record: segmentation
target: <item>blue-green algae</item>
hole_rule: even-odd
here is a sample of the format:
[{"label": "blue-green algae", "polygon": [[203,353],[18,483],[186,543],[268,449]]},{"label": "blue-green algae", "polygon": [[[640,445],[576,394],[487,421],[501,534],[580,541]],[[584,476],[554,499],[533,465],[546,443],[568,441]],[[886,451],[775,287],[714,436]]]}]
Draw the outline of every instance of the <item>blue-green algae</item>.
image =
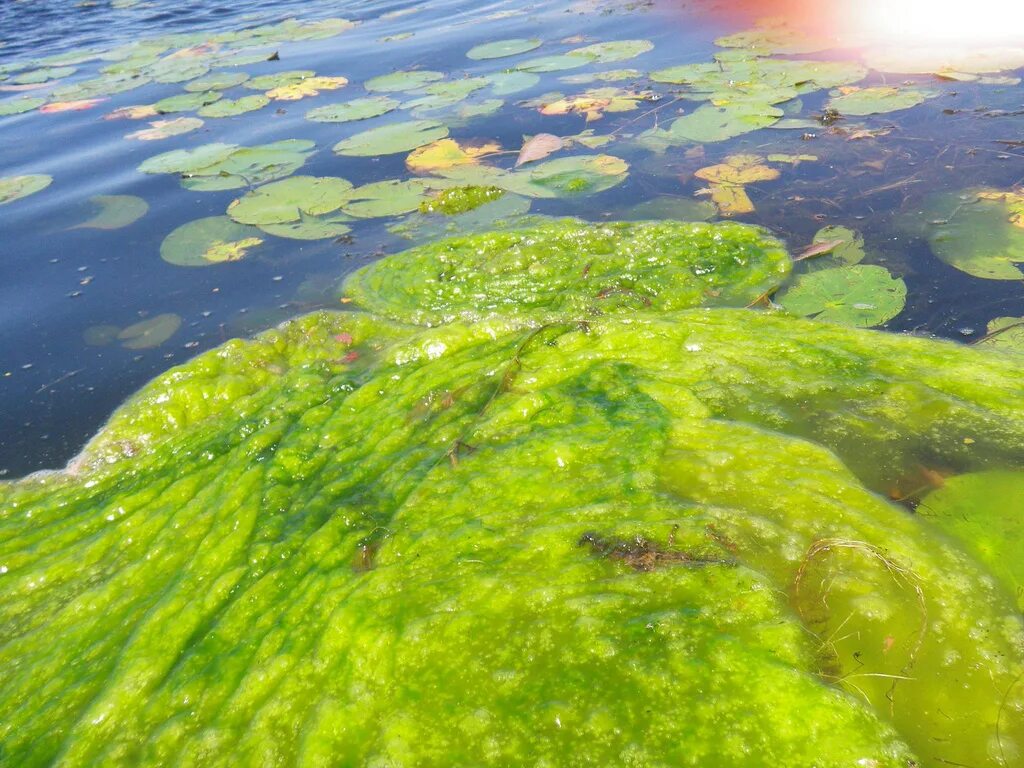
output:
[{"label": "blue-green algae", "polygon": [[[560,225],[456,239],[394,255],[353,275],[344,292],[374,312],[322,312],[297,319],[250,341],[233,341],[159,377],[124,405],[67,469],[0,485],[0,762],[11,765],[592,766],[1008,766],[1019,762],[1024,741],[1023,631],[1014,596],[968,548],[873,490],[936,456],[960,473],[1024,465],[1024,395],[1019,358],[940,342],[840,327],[741,308],[786,274],[784,250],[763,231],[738,225]],[[633,294],[618,303],[600,297],[610,288]]]}]

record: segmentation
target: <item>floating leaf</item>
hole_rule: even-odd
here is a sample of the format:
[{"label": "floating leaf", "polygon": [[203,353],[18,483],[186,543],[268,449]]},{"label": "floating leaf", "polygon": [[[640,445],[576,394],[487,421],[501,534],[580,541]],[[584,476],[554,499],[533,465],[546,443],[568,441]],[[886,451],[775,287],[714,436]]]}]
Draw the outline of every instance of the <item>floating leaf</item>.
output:
[{"label": "floating leaf", "polygon": [[621,40],[617,41],[599,43],[578,48],[569,52],[569,56],[580,56],[599,63],[607,63],[621,61],[633,58],[654,48],[654,44],[647,40]]},{"label": "floating leaf", "polygon": [[198,109],[197,114],[203,117],[214,118],[232,117],[261,109],[270,103],[270,98],[263,94],[254,94],[234,99],[222,99]]},{"label": "floating leaf", "polygon": [[132,105],[113,110],[104,117],[104,119],[143,119],[156,116],[159,114],[153,105]]},{"label": "floating leaf", "polygon": [[152,106],[160,114],[188,111],[193,111],[207,105],[212,104],[222,98],[222,94],[216,90],[199,93],[185,93],[163,99],[156,102]]},{"label": "floating leaf", "polygon": [[482,60],[499,58],[517,55],[533,50],[541,45],[541,40],[536,38],[528,39],[517,38],[492,42],[475,46],[468,51],[466,57],[475,60]]},{"label": "floating leaf", "polygon": [[423,173],[428,173],[446,169],[461,165],[477,163],[480,157],[489,154],[500,151],[500,145],[493,143],[486,143],[475,146],[469,145],[463,146],[454,140],[446,138],[439,140],[418,148],[411,153],[406,160],[407,167],[414,172]]},{"label": "floating leaf", "polygon": [[487,99],[473,103],[466,103],[459,106],[455,113],[457,118],[461,121],[467,121],[477,117],[492,115],[500,110],[504,105],[504,101],[499,99]]},{"label": "floating leaf", "polygon": [[413,179],[408,181],[389,180],[370,183],[356,188],[351,191],[349,198],[342,206],[342,211],[349,215],[360,218],[368,218],[394,216],[417,210],[423,202],[427,200],[429,190],[444,185],[444,181]]},{"label": "floating leaf", "polygon": [[243,84],[246,89],[266,91],[300,83],[308,78],[314,77],[316,72],[309,70],[292,70],[251,78]]},{"label": "floating leaf", "polygon": [[582,56],[564,55],[553,55],[530,59],[516,65],[516,69],[522,72],[533,73],[542,73],[574,69],[591,64],[592,60]]},{"label": "floating leaf", "polygon": [[751,213],[755,210],[753,204],[745,190],[745,185],[756,182],[773,180],[779,177],[779,171],[762,164],[764,157],[742,154],[728,157],[724,163],[702,168],[695,172],[695,176],[710,183],[713,200],[723,215]]},{"label": "floating leaf", "polygon": [[987,335],[979,341],[977,345],[997,349],[1006,352],[1017,354],[1024,354],[1024,317],[999,317],[994,319],[987,324]]},{"label": "floating leaf", "polygon": [[155,174],[162,173],[176,173],[184,175],[190,175],[202,169],[213,165],[227,158],[233,153],[241,148],[236,144],[212,143],[204,145],[192,150],[174,150],[150,157],[138,166],[138,170],[143,173]]},{"label": "floating leaf", "polygon": [[739,104],[726,107],[702,106],[696,110],[673,121],[665,133],[669,141],[674,143],[683,142],[709,143],[727,140],[771,125],[781,117],[781,111],[765,104]]},{"label": "floating leaf", "polygon": [[990,194],[994,190],[977,190],[957,195],[942,194],[928,199],[923,217],[928,223],[927,237],[932,251],[940,260],[966,273],[979,278],[1001,280],[1024,280],[1024,272],[1016,265],[1024,263],[1024,228],[1015,224],[1021,212],[1010,202]]},{"label": "floating leaf", "polygon": [[268,234],[283,238],[308,241],[335,238],[345,235],[352,229],[347,225],[352,219],[343,214],[335,212],[320,216],[311,216],[303,215],[299,221],[285,223],[260,225],[260,229]]},{"label": "floating leaf", "polygon": [[444,73],[426,70],[413,70],[411,71],[400,71],[376,77],[364,82],[364,89],[370,92],[400,92],[416,90],[436,81],[443,79]]},{"label": "floating leaf", "polygon": [[541,81],[539,76],[529,72],[512,71],[493,74],[487,76],[493,94],[499,96],[510,95],[533,87]]},{"label": "floating leaf", "polygon": [[439,122],[427,120],[394,123],[362,132],[338,142],[333,149],[337,154],[353,156],[375,156],[407,152],[447,136],[448,128]]},{"label": "floating leaf", "polygon": [[312,109],[306,113],[306,118],[312,121],[319,122],[344,123],[366,119],[386,114],[399,106],[400,102],[386,96],[376,96],[356,99],[343,103],[326,105]]},{"label": "floating leaf", "polygon": [[49,103],[39,108],[40,112],[45,114],[66,112],[71,111],[83,111],[91,109],[106,99],[101,98],[86,99],[67,101],[58,101]]},{"label": "floating leaf", "polygon": [[592,194],[606,190],[623,182],[626,178],[629,166],[623,159],[608,155],[587,155],[550,160],[508,175],[496,185],[513,192],[530,197],[565,197]]},{"label": "floating leaf", "polygon": [[892,112],[910,108],[918,105],[936,94],[931,92],[913,89],[888,86],[877,86],[864,88],[844,88],[834,93],[827,104],[827,108],[837,111],[841,115],[859,116]]},{"label": "floating leaf", "polygon": [[833,43],[827,40],[809,36],[801,30],[791,28],[773,20],[759,23],[756,27],[716,39],[715,44],[721,47],[732,48],[741,48],[756,54],[793,54],[812,53],[835,47]]},{"label": "floating leaf", "polygon": [[524,142],[515,164],[517,167],[528,163],[543,159],[553,153],[562,149],[563,145],[562,139],[554,135],[546,133],[541,133],[533,136]]},{"label": "floating leaf", "polygon": [[34,110],[43,105],[47,101],[43,98],[29,97],[19,97],[0,100],[0,117],[5,116],[20,114]]},{"label": "floating leaf", "polygon": [[[816,257],[810,265],[811,269],[826,267],[858,264],[865,258],[864,243],[863,237],[858,232],[843,226],[828,226],[819,230],[813,237],[812,245],[830,244],[829,250],[821,252],[821,257],[827,253],[827,258]],[[803,254],[801,258],[811,258]]]},{"label": "floating leaf", "polygon": [[160,120],[149,122],[150,128],[136,131],[126,135],[124,138],[142,140],[159,140],[194,131],[203,125],[204,121],[198,118],[185,117],[166,120]]},{"label": "floating leaf", "polygon": [[35,174],[10,177],[0,177],[0,206],[28,196],[47,188],[53,181],[51,176],[43,174]]},{"label": "floating leaf", "polygon": [[239,223],[257,225],[280,224],[300,221],[303,215],[314,216],[338,210],[350,197],[351,183],[343,179],[334,177],[294,176],[283,180],[263,185],[231,203],[227,211],[231,219]]},{"label": "floating leaf", "polygon": [[614,113],[631,111],[637,109],[641,101],[650,100],[654,95],[650,92],[636,92],[610,87],[589,90],[577,96],[562,98],[543,104],[540,108],[541,113],[547,115],[561,115],[573,113],[580,113],[585,115],[588,122],[600,119],[605,111]]},{"label": "floating leaf", "polygon": [[312,141],[298,140],[284,140],[250,148],[218,143],[205,145],[194,150],[176,150],[158,155],[143,162],[138,169],[145,173],[176,173],[182,176],[182,187],[202,191],[216,191],[251,186],[287,176],[302,166],[315,145]]},{"label": "floating leaf", "polygon": [[774,300],[791,313],[824,321],[859,327],[871,327],[883,324],[900,313],[905,305],[906,287],[902,279],[893,277],[884,267],[872,265],[858,265],[814,271],[798,276],[795,282]]},{"label": "floating leaf", "polygon": [[660,196],[640,203],[630,208],[624,218],[628,220],[670,220],[690,222],[707,221],[714,218],[718,212],[717,208],[713,203],[703,200],[699,201],[687,198],[680,198],[668,196]]},{"label": "floating leaf", "polygon": [[291,101],[317,95],[324,90],[334,90],[344,87],[349,81],[344,77],[331,77],[317,76],[304,79],[299,82],[278,87],[267,91],[266,96],[274,100]]},{"label": "floating leaf", "polygon": [[181,319],[178,315],[171,313],[165,313],[136,323],[125,328],[118,333],[117,338],[125,349],[139,350],[157,347],[171,338],[181,326]]},{"label": "floating leaf", "polygon": [[99,211],[93,217],[73,228],[87,228],[107,230],[121,229],[130,225],[146,214],[149,208],[148,203],[140,197],[132,195],[100,195],[89,198],[92,204],[99,207]]},{"label": "floating leaf", "polygon": [[635,69],[620,69],[594,73],[583,73],[564,76],[558,79],[562,82],[569,84],[585,84],[597,81],[602,82],[615,82],[625,80],[638,80],[644,77],[644,73]]},{"label": "floating leaf", "polygon": [[249,75],[243,72],[225,72],[211,72],[205,76],[187,83],[183,88],[187,91],[193,92],[222,91],[240,85],[250,79]]},{"label": "floating leaf", "polygon": [[160,247],[161,259],[177,266],[192,267],[209,266],[216,263],[242,260],[250,249],[261,244],[258,230],[235,222],[226,216],[215,216],[200,219],[181,225],[165,237]]}]

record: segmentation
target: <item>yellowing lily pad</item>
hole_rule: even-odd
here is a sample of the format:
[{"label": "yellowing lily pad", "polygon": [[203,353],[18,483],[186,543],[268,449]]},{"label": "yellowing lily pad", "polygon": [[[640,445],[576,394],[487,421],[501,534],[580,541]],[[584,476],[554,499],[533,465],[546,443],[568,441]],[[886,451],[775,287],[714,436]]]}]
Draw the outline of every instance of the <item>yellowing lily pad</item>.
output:
[{"label": "yellowing lily pad", "polygon": [[331,104],[315,108],[306,112],[306,118],[310,121],[340,123],[357,121],[383,115],[393,110],[399,106],[401,102],[386,96],[374,96],[372,97],[360,98],[337,104]]},{"label": "yellowing lily pad", "polygon": [[728,157],[724,163],[702,168],[696,172],[695,176],[710,183],[712,198],[721,213],[727,215],[749,213],[755,211],[754,206],[744,188],[746,184],[777,179],[780,174],[777,170],[762,164],[764,159],[760,156],[742,154]]},{"label": "yellowing lily pad", "polygon": [[165,120],[157,120],[149,123],[150,127],[127,134],[124,138],[147,141],[164,139],[193,131],[204,125],[204,120],[197,118],[187,117]]},{"label": "yellowing lily pad", "polygon": [[334,90],[344,87],[348,82],[347,78],[338,76],[334,77],[315,76],[290,84],[271,89],[266,92],[266,96],[274,100],[291,101],[317,95],[324,90]]},{"label": "yellowing lily pad", "polygon": [[428,173],[450,168],[455,166],[476,163],[481,156],[500,151],[500,145],[492,142],[474,146],[469,145],[463,146],[454,140],[446,138],[418,148],[409,155],[406,161],[406,165],[415,172]]},{"label": "yellowing lily pad", "polygon": [[200,219],[181,225],[165,237],[160,247],[160,255],[164,261],[178,266],[199,267],[243,259],[251,249],[262,243],[257,229],[234,222],[226,216],[214,216]]},{"label": "yellowing lily pad", "polygon": [[92,217],[75,227],[108,230],[120,229],[129,226],[147,213],[149,206],[145,200],[137,196],[131,195],[101,195],[90,198],[90,202],[100,210]]},{"label": "yellowing lily pad", "polygon": [[350,197],[351,183],[343,179],[334,177],[295,176],[256,188],[230,204],[227,213],[236,222],[255,225],[281,224],[300,221],[304,215],[315,216],[338,210]]},{"label": "yellowing lily pad", "polygon": [[871,327],[881,325],[899,314],[905,305],[906,287],[902,279],[893,277],[884,267],[864,264],[810,272],[799,276],[775,301],[789,312],[828,322],[859,327]]},{"label": "yellowing lily pad", "polygon": [[255,77],[250,79],[243,84],[246,89],[266,91],[300,83],[308,78],[315,77],[315,72],[311,70],[291,70]]},{"label": "yellowing lily pad", "polygon": [[336,154],[354,156],[377,156],[410,151],[447,136],[448,128],[440,122],[426,120],[394,123],[365,131],[338,142],[334,147]]},{"label": "yellowing lily pad", "polygon": [[28,196],[47,188],[52,182],[52,177],[44,174],[34,174],[9,177],[0,177],[0,206]]},{"label": "yellowing lily pad", "polygon": [[529,39],[518,38],[514,39],[502,40],[475,46],[468,51],[466,55],[469,59],[480,60],[500,58],[521,54],[535,49],[541,45],[541,40],[534,38]]},{"label": "yellowing lily pad", "polygon": [[182,323],[180,316],[172,313],[165,313],[136,323],[121,330],[117,337],[123,347],[127,349],[136,350],[154,348],[169,340],[178,330]]}]

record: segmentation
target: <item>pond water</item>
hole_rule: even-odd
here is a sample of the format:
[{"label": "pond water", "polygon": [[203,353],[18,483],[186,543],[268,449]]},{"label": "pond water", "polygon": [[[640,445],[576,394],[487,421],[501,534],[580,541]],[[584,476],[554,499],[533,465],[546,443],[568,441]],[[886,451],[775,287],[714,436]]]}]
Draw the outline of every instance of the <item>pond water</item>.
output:
[{"label": "pond water", "polygon": [[[806,93],[778,104],[793,127],[721,131],[712,142],[683,141],[659,152],[642,145],[643,134],[701,103],[678,98],[687,85],[650,80],[650,72],[714,60],[716,38],[748,28],[767,12],[799,14],[787,6],[722,9],[714,4],[653,2],[350,4],[327,2],[233,4],[201,1],[181,3],[14,2],[0,8],[4,102],[12,112],[23,99],[85,102],[67,111],[32,110],[0,118],[0,175],[47,174],[54,180],[44,191],[3,206],[0,271],[0,471],[10,477],[65,463],[123,399],[153,375],[233,336],[247,335],[307,309],[337,305],[332,289],[347,271],[412,243],[392,232],[403,216],[356,219],[343,239],[300,240],[269,236],[243,260],[188,268],[161,260],[161,243],[177,226],[220,214],[246,189],[184,190],[175,173],[144,174],[136,168],[154,154],[222,142],[248,147],[290,138],[316,142],[298,173],[342,177],[354,184],[411,177],[403,153],[345,157],[330,150],[337,142],[367,129],[408,119],[409,106],[376,117],[341,123],[307,120],[310,110],[366,96],[362,82],[399,69],[443,72],[445,81],[494,76],[535,57],[557,56],[596,42],[639,39],[652,45],[575,64],[560,60],[498,88],[491,84],[413,115],[445,124],[453,138],[500,145],[490,164],[508,169],[527,135],[612,137],[603,145],[580,143],[553,156],[606,153],[629,162],[625,180],[600,194],[525,201],[506,210],[588,219],[717,216],[698,171],[739,154],[814,156],[814,160],[769,164],[775,176],[747,187],[755,209],[736,218],[765,225],[800,252],[823,226],[846,226],[862,236],[868,263],[884,266],[907,285],[906,306],[885,327],[974,341],[993,318],[1024,315],[1020,281],[978,279],[935,257],[921,229],[921,208],[929,194],[979,187],[1009,191],[1024,178],[1024,151],[1019,147],[1023,91],[1009,71],[956,75],[869,73],[855,85],[927,91],[922,103],[894,112],[883,98],[878,113],[821,123],[831,87],[798,87]],[[134,119],[111,119],[121,107],[151,104],[187,91],[188,81],[209,70],[253,78],[294,69],[347,78],[346,86],[229,117],[200,117],[185,134],[145,140],[130,137],[159,120],[196,120],[197,107]],[[326,39],[290,40],[304,34],[285,30],[268,41],[224,35],[297,17],[307,21],[341,16],[358,24]],[[633,98],[589,113],[572,104],[561,114],[542,114],[543,105],[600,88]],[[834,23],[817,20],[827,42],[841,49],[777,45],[776,50],[813,50],[798,57],[859,62],[862,53],[839,39]],[[465,55],[475,45],[520,37],[541,41],[533,51],[499,58],[471,59]],[[108,221],[82,227],[99,209],[98,196],[133,196]],[[157,317],[157,330],[130,344],[112,337],[120,331]],[[262,93],[227,80],[209,86],[231,100]],[[146,66],[175,53],[190,66],[147,72]],[[116,78],[82,90],[104,71],[129,73],[131,89]],[[387,93],[407,105],[422,96],[413,90]],[[140,197],[146,214],[131,212]]]},{"label": "pond water", "polygon": [[979,0],[968,15],[951,3],[888,2],[426,2],[26,0],[0,5],[0,404],[0,669],[0,764],[515,765],[619,765],[1014,766],[1024,761],[1024,534],[1024,129],[1024,12],[1016,4]]}]

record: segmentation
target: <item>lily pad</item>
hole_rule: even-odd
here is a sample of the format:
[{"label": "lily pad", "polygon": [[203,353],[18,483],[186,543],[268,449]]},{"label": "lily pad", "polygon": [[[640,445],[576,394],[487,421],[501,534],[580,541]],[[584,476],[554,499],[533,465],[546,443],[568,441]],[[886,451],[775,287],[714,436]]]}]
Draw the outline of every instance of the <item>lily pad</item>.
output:
[{"label": "lily pad", "polygon": [[986,337],[977,342],[979,346],[1015,354],[1024,354],[1024,317],[998,317],[987,323]]},{"label": "lily pad", "polygon": [[340,123],[357,121],[383,115],[397,108],[401,102],[386,96],[376,96],[356,99],[347,102],[327,105],[315,108],[306,113],[306,119],[317,122]]},{"label": "lily pad", "polygon": [[441,123],[429,120],[419,120],[394,123],[365,131],[338,142],[334,147],[334,152],[341,155],[358,156],[377,156],[410,151],[447,136],[448,128]]},{"label": "lily pad", "polygon": [[205,76],[187,83],[183,88],[187,91],[193,92],[222,91],[240,85],[249,79],[249,75],[243,72],[222,72],[211,72]]},{"label": "lily pad", "polygon": [[221,263],[241,260],[247,256],[249,251],[262,243],[259,230],[235,222],[226,216],[215,216],[200,219],[181,225],[165,237],[160,247],[160,255],[163,260],[174,265],[188,267],[203,267]]},{"label": "lily pad", "polygon": [[883,266],[862,265],[825,269],[803,274],[774,301],[792,313],[839,324],[860,327],[871,327],[881,325],[899,314],[904,308],[906,297],[906,286],[902,279],[893,277]]},{"label": "lily pad", "polygon": [[254,77],[244,83],[245,88],[253,90],[267,91],[300,83],[308,78],[314,77],[316,73],[311,70],[290,70],[281,72]]},{"label": "lily pad", "polygon": [[172,313],[164,313],[126,327],[118,333],[117,338],[125,349],[137,350],[154,348],[169,340],[178,330],[182,322],[180,316]]},{"label": "lily pad", "polygon": [[491,92],[497,96],[511,95],[536,86],[540,81],[539,75],[528,72],[511,71],[493,74],[486,77],[491,85]]},{"label": "lily pad", "polygon": [[53,181],[51,176],[44,174],[34,174],[9,177],[0,177],[0,206],[28,196],[47,188]]},{"label": "lily pad", "polygon": [[348,224],[353,219],[336,211],[322,216],[314,216],[302,215],[298,221],[274,224],[266,224],[259,226],[260,230],[268,234],[283,238],[307,241],[319,240],[340,237],[352,230]]},{"label": "lily pad", "polygon": [[620,40],[609,42],[598,43],[571,50],[568,55],[584,57],[598,63],[611,63],[630,59],[654,49],[654,44],[647,40]]},{"label": "lily pad", "polygon": [[132,195],[101,195],[90,198],[90,203],[99,208],[97,214],[73,228],[86,228],[106,230],[120,229],[130,225],[145,215],[149,209],[148,203],[142,198]]},{"label": "lily pad", "polygon": [[592,59],[582,56],[564,54],[533,58],[516,65],[515,69],[526,73],[542,73],[575,69],[593,63]]},{"label": "lily pad", "polygon": [[827,253],[821,256],[814,257],[807,262],[810,269],[814,269],[845,265],[850,266],[860,263],[865,257],[863,236],[859,232],[843,226],[828,226],[818,230],[812,240],[812,244],[839,243]]},{"label": "lily pad", "polygon": [[148,141],[159,140],[191,132],[203,126],[204,122],[201,118],[181,117],[167,120],[157,120],[149,123],[150,127],[127,134],[124,138]]},{"label": "lily pad", "polygon": [[43,68],[32,70],[15,75],[10,78],[9,83],[17,85],[40,84],[66,77],[73,74],[77,71],[76,67],[70,66],[56,67]]},{"label": "lily pad", "polygon": [[405,181],[397,180],[388,180],[370,183],[351,190],[349,199],[342,206],[342,211],[351,216],[359,218],[387,217],[399,215],[417,210],[424,201],[428,199],[428,191],[432,188],[430,181],[414,179]]},{"label": "lily pad", "polygon": [[628,220],[669,220],[689,222],[709,221],[717,215],[717,207],[709,201],[697,200],[682,197],[660,196],[645,201],[630,208],[623,217]]},{"label": "lily pad", "polygon": [[227,213],[236,222],[255,225],[281,224],[300,221],[303,216],[314,216],[338,210],[350,197],[352,186],[348,181],[335,177],[294,176],[283,180],[264,185],[249,192],[229,205]]},{"label": "lily pad", "polygon": [[267,97],[274,100],[287,101],[293,101],[318,95],[323,90],[336,90],[347,85],[348,81],[346,77],[334,76],[330,77],[324,76],[316,76],[304,79],[298,82],[271,89],[266,92]]},{"label": "lily pad", "polygon": [[500,58],[517,55],[533,50],[539,47],[542,41],[536,38],[527,39],[517,38],[492,42],[475,46],[468,51],[466,57],[475,60],[482,60]]},{"label": "lily pad", "polygon": [[46,99],[37,97],[19,97],[0,100],[0,116],[6,116],[20,114],[34,110],[46,103]]},{"label": "lily pad", "polygon": [[189,175],[197,172],[202,169],[219,163],[241,148],[236,144],[212,143],[204,145],[192,150],[174,150],[150,157],[137,167],[140,172],[149,174],[174,173]]},{"label": "lily pad", "polygon": [[218,91],[207,91],[199,93],[185,93],[159,100],[152,105],[157,112],[162,114],[187,111],[193,111],[207,105],[212,104],[222,98],[222,94]]},{"label": "lily pad", "polygon": [[[194,150],[188,161],[178,161],[179,166],[187,162],[188,168],[176,171],[182,174],[181,184],[184,188],[200,191],[217,191],[252,186],[288,176],[297,170],[303,165],[315,146],[311,141],[292,139],[251,147],[233,147],[221,156],[222,148],[229,145],[211,145]],[[159,164],[165,166],[171,163],[169,159]],[[208,159],[205,165],[198,165],[204,158]]]},{"label": "lily pad", "polygon": [[940,260],[974,277],[998,280],[1023,280],[1024,272],[1016,265],[1024,263],[1024,227],[1013,223],[1017,212],[1012,204],[1004,199],[984,197],[990,190],[976,190],[958,194],[942,194],[934,196],[926,202],[923,218],[927,223],[927,238],[932,251]]},{"label": "lily pad", "polygon": [[197,110],[197,114],[202,117],[217,118],[232,117],[261,109],[270,103],[270,98],[262,94],[253,94],[235,99],[222,99],[212,104],[204,106]]},{"label": "lily pad", "polygon": [[414,172],[427,173],[442,171],[456,166],[479,163],[480,158],[500,151],[500,145],[492,142],[475,145],[462,145],[450,138],[444,138],[416,149],[407,157],[406,162],[407,167]]},{"label": "lily pad", "polygon": [[89,346],[94,346],[99,347],[108,346],[114,343],[122,329],[118,326],[110,324],[101,324],[88,327],[83,332],[83,340]]},{"label": "lily pad", "polygon": [[892,112],[910,108],[919,105],[934,95],[934,93],[917,89],[888,86],[866,87],[868,88],[848,89],[834,93],[827,104],[828,109],[836,110],[841,115],[859,116]]},{"label": "lily pad", "polygon": [[364,83],[364,89],[370,92],[400,92],[413,91],[444,78],[444,73],[427,70],[412,70],[410,71],[400,71],[372,78]]}]

